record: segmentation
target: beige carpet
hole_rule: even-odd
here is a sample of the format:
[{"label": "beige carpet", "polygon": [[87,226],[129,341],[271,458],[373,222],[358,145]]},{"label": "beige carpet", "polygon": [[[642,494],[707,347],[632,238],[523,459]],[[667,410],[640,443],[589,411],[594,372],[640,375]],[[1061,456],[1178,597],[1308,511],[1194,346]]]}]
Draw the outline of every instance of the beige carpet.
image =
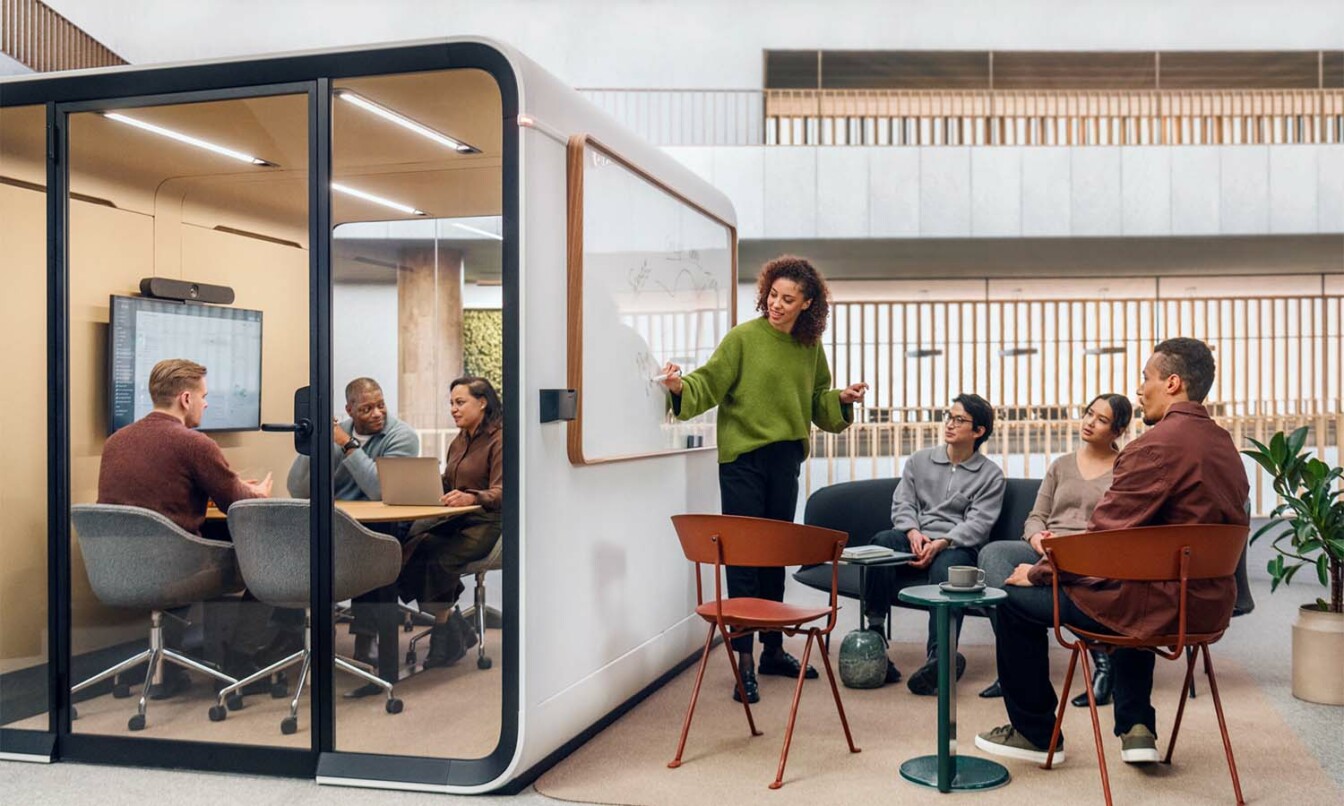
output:
[{"label": "beige carpet", "polygon": [[[681,768],[668,770],[694,678],[692,667],[536,781],[536,790],[556,799],[606,804],[837,803],[946,803],[937,791],[920,788],[901,779],[897,770],[904,759],[936,752],[936,698],[912,696],[903,683],[876,690],[840,690],[860,754],[848,753],[825,678],[806,683],[783,788],[771,792],[793,686],[791,679],[761,677],[762,701],[752,709],[763,736],[750,738],[741,706],[730,699],[730,671],[721,647],[715,648]],[[1245,798],[1252,804],[1340,804],[1344,797],[1246,674],[1230,662],[1218,663],[1220,686]],[[1212,704],[1200,674],[1200,696],[1188,704],[1173,764],[1133,767],[1120,763],[1118,740],[1111,736],[1111,708],[1102,708],[1101,717],[1115,803],[1231,804],[1234,800]],[[1103,803],[1088,711],[1070,707],[1065,722],[1069,754],[1066,764],[1049,772],[1025,762],[1005,761],[1013,780],[1004,788],[962,796],[984,806],[1033,802],[1061,804]],[[994,677],[991,647],[967,646],[968,670],[960,685],[959,713],[961,752],[978,756],[973,734],[1007,722],[1001,700],[982,700],[975,695]],[[1183,669],[1159,659],[1154,699],[1158,709],[1159,749],[1164,750]],[[906,673],[916,668],[923,652],[915,645],[895,645],[892,656]],[[1061,682],[1067,656],[1058,655],[1053,663]]]},{"label": "beige carpet", "polygon": [[[475,646],[456,665],[411,675],[396,685],[395,694],[405,703],[402,714],[386,714],[383,697],[336,701],[336,749],[340,751],[467,759],[481,758],[492,752],[498,743],[502,712],[502,656],[499,630],[487,630],[486,642],[493,665],[488,671],[477,669]],[[299,709],[299,730],[293,735],[282,735],[279,724],[289,713],[289,699],[273,699],[267,694],[246,697],[246,708],[229,714],[223,722],[210,722],[207,713],[214,701],[211,684],[202,676],[192,674],[193,684],[188,692],[167,700],[149,702],[146,728],[135,734],[126,729],[127,719],[135,713],[139,687],[133,689],[135,697],[117,700],[110,693],[78,704],[79,719],[73,723],[74,733],[304,748],[310,747],[309,692],[306,688]],[[360,685],[352,676],[337,670],[334,681],[340,693]],[[337,650],[347,655],[353,648],[345,629],[338,629]],[[45,714],[10,727],[46,729],[47,718]],[[297,666],[288,672],[291,682],[299,675]],[[400,633],[403,649],[410,636]],[[422,657],[428,641],[418,644]]]}]

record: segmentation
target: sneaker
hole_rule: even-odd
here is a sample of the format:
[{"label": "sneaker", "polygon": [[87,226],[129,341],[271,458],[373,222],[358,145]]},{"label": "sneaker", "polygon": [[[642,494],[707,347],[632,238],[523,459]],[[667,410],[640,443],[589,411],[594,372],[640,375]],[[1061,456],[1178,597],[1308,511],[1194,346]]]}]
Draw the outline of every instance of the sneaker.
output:
[{"label": "sneaker", "polygon": [[[754,704],[759,702],[759,691],[758,682],[754,671],[744,669],[741,676],[742,680],[742,687],[746,693],[748,704]],[[737,686],[734,684],[732,697],[737,702],[742,702]]]},{"label": "sneaker", "polygon": [[[1044,764],[1048,756],[1048,747],[1044,748],[1034,745],[1019,733],[1010,725],[1005,725],[977,735],[975,741],[976,747],[987,753],[1004,757]],[[1058,764],[1065,762],[1064,743],[1062,734],[1057,743],[1053,763]]]},{"label": "sneaker", "polygon": [[1155,734],[1144,725],[1139,724],[1131,727],[1129,731],[1121,735],[1122,748],[1121,753],[1122,760],[1127,763],[1154,763],[1159,761]]},{"label": "sneaker", "polygon": [[[936,694],[938,689],[937,659],[931,658],[912,675],[907,684],[910,691],[916,695],[925,696]],[[965,672],[966,661],[965,656],[958,652],[956,656],[956,677],[959,681]]]}]

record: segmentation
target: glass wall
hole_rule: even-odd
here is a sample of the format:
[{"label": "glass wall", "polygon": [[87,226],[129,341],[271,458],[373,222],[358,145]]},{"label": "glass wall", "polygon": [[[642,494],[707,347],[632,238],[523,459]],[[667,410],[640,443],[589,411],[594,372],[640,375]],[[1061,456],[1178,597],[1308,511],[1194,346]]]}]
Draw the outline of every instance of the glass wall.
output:
[{"label": "glass wall", "polygon": [[0,373],[12,385],[0,404],[0,436],[8,457],[0,471],[0,727],[45,731],[48,727],[47,407],[46,333],[47,311],[45,107],[35,106],[0,109],[0,258],[0,273],[5,279],[5,293],[0,295],[0,321],[25,337],[24,349],[6,349],[0,357]]},{"label": "glass wall", "polygon": [[[494,78],[475,69],[340,80],[333,87],[333,374],[338,466],[334,480],[338,508],[381,498],[377,517],[363,517],[362,542],[341,543],[339,521],[335,537],[336,589],[352,595],[336,607],[335,750],[476,760],[489,755],[499,743],[502,712],[501,576],[502,424],[495,421],[502,402],[501,240],[502,180],[501,100]],[[380,539],[398,558],[399,573],[354,584],[357,568]],[[485,379],[454,386],[463,377]]]},{"label": "glass wall", "polygon": [[[261,422],[294,422],[294,391],[309,384],[308,99],[304,94],[80,112],[69,117],[69,372],[72,528],[71,651],[75,733],[309,748],[308,698],[298,699],[296,719],[289,719],[301,675],[310,532],[307,509],[269,511],[243,520],[235,502],[261,495],[282,495],[295,455],[291,434],[260,432]],[[183,299],[146,299],[145,278],[180,281]],[[294,664],[239,691],[217,689],[288,657]],[[94,502],[137,507],[135,511],[88,508]],[[207,285],[230,289],[217,298]]]}]

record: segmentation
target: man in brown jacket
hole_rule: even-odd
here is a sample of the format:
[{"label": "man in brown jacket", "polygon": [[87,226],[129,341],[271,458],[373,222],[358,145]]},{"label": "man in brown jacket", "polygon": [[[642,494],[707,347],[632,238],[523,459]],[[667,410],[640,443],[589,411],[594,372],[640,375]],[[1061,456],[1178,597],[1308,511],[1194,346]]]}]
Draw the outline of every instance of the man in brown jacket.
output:
[{"label": "man in brown jacket", "polygon": [[[1247,524],[1248,477],[1230,435],[1210,418],[1202,403],[1213,383],[1215,364],[1209,347],[1196,339],[1176,338],[1159,343],[1145,365],[1138,396],[1144,422],[1150,429],[1124,449],[1114,465],[1114,483],[1098,504],[1087,527],[1091,531],[1178,524]],[[1053,624],[1053,602],[1026,589],[1051,584],[1051,571],[1044,558],[1040,563],[1019,565],[1007,580],[1009,599],[1000,607],[996,629],[998,670],[1010,724],[976,736],[976,746],[989,753],[1044,763],[1058,700],[1049,676],[1049,629]],[[1135,583],[1084,577],[1061,579],[1061,621],[1093,631],[1145,637],[1175,632],[1179,592],[1177,583]],[[1121,649],[1112,653],[1115,682],[1115,734],[1121,738],[1123,760],[1130,763],[1157,762],[1155,718],[1151,695],[1155,656],[1151,652]],[[1189,583],[1188,630],[1194,633],[1226,628],[1236,597],[1235,580],[1231,577]],[[1062,737],[1054,760],[1062,761]]]}]

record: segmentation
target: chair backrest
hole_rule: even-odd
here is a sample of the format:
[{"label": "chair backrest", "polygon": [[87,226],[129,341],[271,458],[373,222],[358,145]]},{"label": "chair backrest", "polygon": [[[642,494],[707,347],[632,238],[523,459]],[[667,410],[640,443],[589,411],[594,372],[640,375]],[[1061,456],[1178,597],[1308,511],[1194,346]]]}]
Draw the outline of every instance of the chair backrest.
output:
[{"label": "chair backrest", "polygon": [[699,563],[713,564],[721,558],[724,565],[759,567],[820,564],[837,558],[847,539],[843,532],[818,527],[767,519],[736,516],[703,514],[673,515],[672,520],[687,559]]},{"label": "chair backrest", "polygon": [[1189,524],[1082,533],[1046,539],[1043,544],[1058,571],[1071,574],[1118,580],[1156,582],[1181,580],[1182,555],[1189,549],[1186,578],[1191,580],[1232,577],[1248,540],[1249,528],[1245,526],[1221,524]]},{"label": "chair backrest", "polygon": [[1006,480],[1005,490],[1001,511],[992,528],[988,540],[993,541],[1003,540],[1016,541],[1021,540],[1025,522],[1035,503],[1041,483],[1040,479],[1025,479],[1011,478]]},{"label": "chair backrest", "polygon": [[208,540],[187,532],[161,513],[139,507],[104,504],[79,504],[71,507],[71,519],[78,539],[90,585],[100,601],[111,606],[167,609],[213,598],[240,587],[233,547],[227,542]]},{"label": "chair backrest", "polygon": [[891,511],[892,499],[900,478],[885,478],[837,483],[821,488],[809,495],[804,512],[804,524],[842,531],[848,533],[848,546],[868,545],[877,533],[891,528]]},{"label": "chair backrest", "polygon": [[[228,510],[228,520],[242,576],[249,590],[258,599],[276,607],[306,608],[310,600],[310,525],[311,505],[307,499],[246,499],[235,503]],[[369,531],[344,512],[337,510],[333,514],[334,600],[339,601],[353,597],[390,583],[396,579],[400,569],[400,545],[394,538]]]}]

